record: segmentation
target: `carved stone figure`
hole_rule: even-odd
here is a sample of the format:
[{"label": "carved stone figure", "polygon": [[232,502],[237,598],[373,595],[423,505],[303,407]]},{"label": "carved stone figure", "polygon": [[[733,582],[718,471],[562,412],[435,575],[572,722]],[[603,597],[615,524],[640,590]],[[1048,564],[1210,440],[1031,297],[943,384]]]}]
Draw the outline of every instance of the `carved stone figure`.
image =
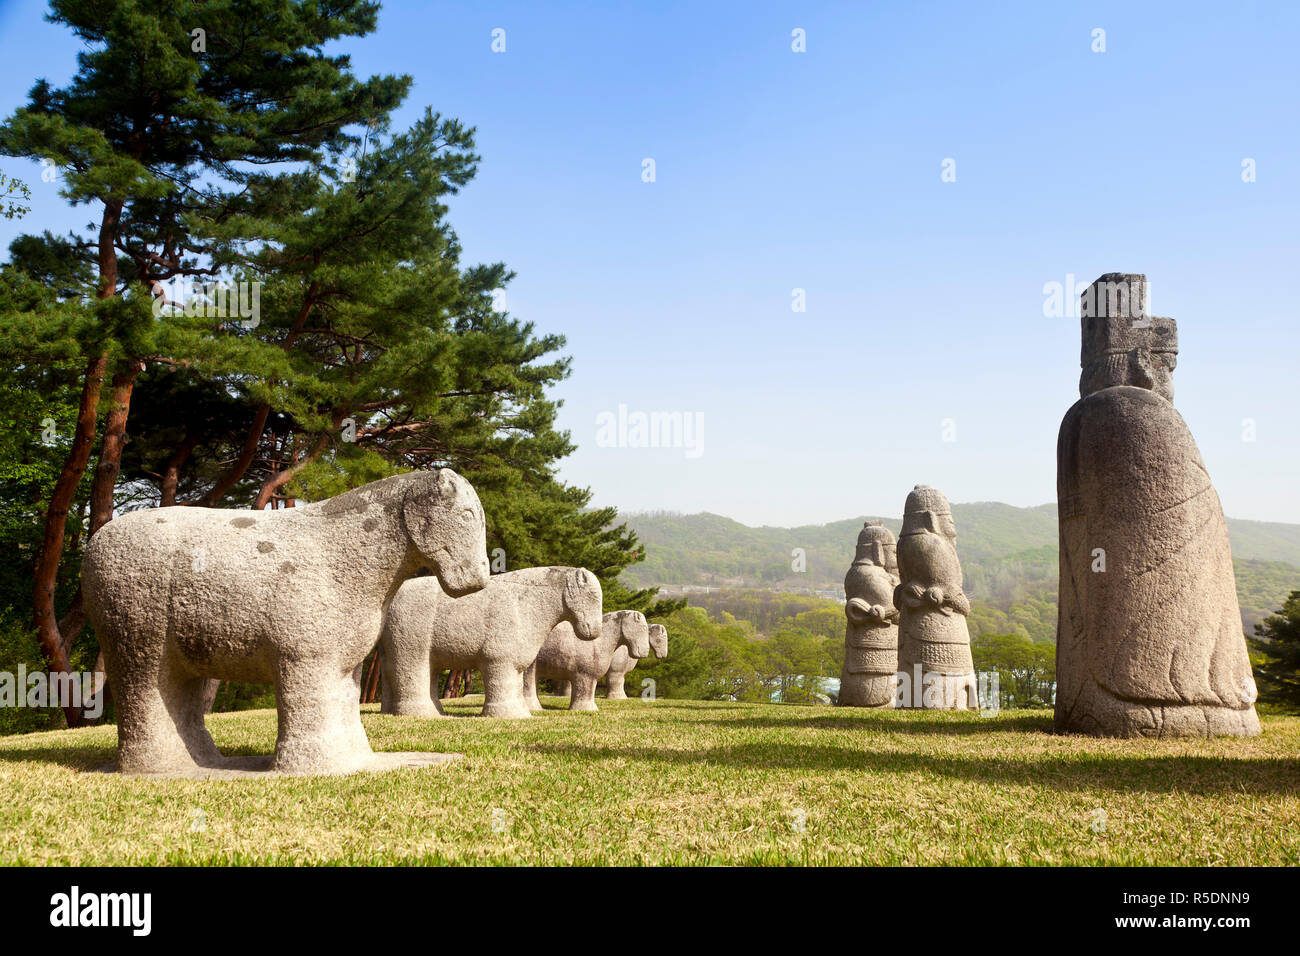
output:
[{"label": "carved stone figure", "polygon": [[[607,699],[627,699],[625,688],[625,677],[637,666],[638,660],[630,655],[626,646],[620,645],[616,649],[606,676],[607,682]],[[668,637],[666,627],[658,623],[649,625],[649,643],[652,652],[657,659],[666,658],[668,653]]]},{"label": "carved stone figure", "polygon": [[619,647],[626,647],[630,656],[639,659],[650,654],[649,626],[643,614],[637,611],[623,610],[604,614],[600,636],[593,642],[579,642],[568,623],[561,623],[551,631],[532,665],[524,673],[523,696],[532,710],[542,710],[537,694],[538,678],[568,680],[571,686],[570,711],[596,711],[595,689],[598,679],[608,672],[615,650]]},{"label": "carved stone figure", "polygon": [[855,558],[845,578],[846,649],[838,702],[842,706],[893,708],[895,702],[895,686],[898,669],[898,611],[893,604],[894,592],[900,581],[897,571],[896,543],[893,534],[878,521],[868,521],[858,536]]},{"label": "carved stone figure", "polygon": [[962,572],[955,545],[957,533],[948,501],[942,493],[927,485],[917,485],[906,500],[903,524],[897,546],[897,559],[901,582],[894,592],[894,605],[899,611],[899,670],[903,676],[898,691],[897,707],[936,709],[978,709],[977,687],[966,620],[971,606],[962,589]]},{"label": "carved stone figure", "polygon": [[423,567],[434,571],[450,594],[465,594],[486,585],[489,575],[483,510],[472,486],[449,469],[398,475],[323,501],[283,510],[253,511],[183,507],[131,512],[113,519],[92,538],[84,556],[82,580],[87,613],[104,648],[108,676],[118,711],[118,766],[123,773],[175,773],[224,764],[204,724],[203,687],[207,678],[275,684],[279,723],[271,770],[286,773],[346,772],[364,768],[372,755],[359,715],[359,687],[353,673],[378,640],[388,602],[400,583]]},{"label": "carved stone figure", "polygon": [[381,711],[387,714],[436,717],[442,713],[438,697],[438,678],[444,668],[479,670],[484,678],[485,696],[482,717],[531,717],[521,693],[523,673],[532,663],[553,629],[563,622],[576,646],[588,646],[602,635],[602,592],[598,577],[584,568],[540,567],[495,574],[483,589],[460,598],[449,597],[435,577],[417,578],[404,583],[390,606],[382,639],[384,658]]},{"label": "carved stone figure", "polygon": [[1191,433],[1173,404],[1172,378],[1178,347],[1175,321],[1147,315],[1146,279],[1143,275],[1107,274],[1098,279],[1083,296],[1080,400],[1064,415],[1057,449],[1060,552],[1060,604],[1057,641],[1056,730],[1120,737],[1250,735],[1260,732],[1253,704],[1256,694],[1239,612],[1227,527],[1221,506]]}]

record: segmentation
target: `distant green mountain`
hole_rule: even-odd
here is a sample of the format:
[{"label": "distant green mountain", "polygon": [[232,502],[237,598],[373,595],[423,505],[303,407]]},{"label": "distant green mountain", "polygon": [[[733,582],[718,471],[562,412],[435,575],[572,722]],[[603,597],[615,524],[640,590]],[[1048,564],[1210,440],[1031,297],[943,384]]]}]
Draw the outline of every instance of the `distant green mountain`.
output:
[{"label": "distant green mountain", "polygon": [[[767,526],[754,528],[711,512],[689,515],[648,513],[623,516],[645,544],[647,559],[624,572],[637,586],[700,586],[838,592],[853,555],[857,535],[865,520],[881,520],[897,535],[902,519],[866,515],[827,524],[786,528]],[[952,505],[967,588],[973,601],[987,603],[986,612],[1001,621],[1001,615],[1032,614],[1038,623],[1026,623],[1029,634],[1041,640],[1049,605],[1056,606],[1058,548],[1056,505],[1020,508],[993,501]],[[1300,525],[1228,519],[1244,625],[1251,631],[1255,622],[1278,607],[1291,590],[1300,589]]]},{"label": "distant green mountain", "polygon": [[1241,559],[1285,563],[1294,567],[1300,567],[1300,525],[1227,518],[1234,559]]},{"label": "distant green mountain", "polygon": [[[755,528],[716,514],[702,513],[693,515],[633,514],[623,516],[646,545],[646,560],[624,572],[640,585],[694,585],[828,589],[838,588],[851,561],[858,532],[866,520],[881,520],[897,535],[901,528],[901,519],[877,516],[857,517],[827,524],[785,528],[766,526]],[[954,504],[953,509],[959,532],[958,547],[964,564],[1001,561],[1055,562],[1057,539],[1055,507],[1019,508],[999,503]],[[804,571],[793,570],[799,556],[794,551],[801,548]]]}]

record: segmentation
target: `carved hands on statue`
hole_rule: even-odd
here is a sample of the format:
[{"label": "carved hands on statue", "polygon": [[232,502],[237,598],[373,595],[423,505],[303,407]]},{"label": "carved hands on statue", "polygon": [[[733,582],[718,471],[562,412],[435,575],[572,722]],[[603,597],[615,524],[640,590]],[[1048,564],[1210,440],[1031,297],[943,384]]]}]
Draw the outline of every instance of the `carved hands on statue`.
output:
[{"label": "carved hands on statue", "polygon": [[859,625],[880,626],[888,622],[891,614],[897,614],[883,605],[870,605],[864,600],[856,598],[849,601],[846,605],[846,614],[850,621]]},{"label": "carved hands on statue", "polygon": [[928,587],[915,583],[899,584],[895,591],[894,606],[900,610],[905,607],[912,610],[929,609],[937,609],[942,610],[944,599],[944,593],[941,587],[935,586]]},{"label": "carved hands on statue", "polygon": [[873,605],[869,613],[869,617],[872,622],[884,626],[898,623],[900,617],[899,612],[895,607],[880,604],[878,605]]},{"label": "carved hands on statue", "polygon": [[955,613],[968,617],[970,609],[969,600],[959,588],[946,593],[943,588],[936,585],[927,589],[925,597],[927,602],[947,617]]},{"label": "carved hands on statue", "polygon": [[[907,584],[897,587],[895,593],[895,605],[900,608],[904,606],[914,610],[924,607],[948,615],[955,613],[968,616],[970,608],[969,600],[959,588],[947,592],[942,585],[922,586],[918,584]],[[893,613],[895,621],[899,613],[896,609]]]},{"label": "carved hands on statue", "polygon": [[894,606],[900,609],[906,607],[914,609],[920,606],[924,597],[925,589],[917,584],[900,584],[895,588],[894,597]]}]

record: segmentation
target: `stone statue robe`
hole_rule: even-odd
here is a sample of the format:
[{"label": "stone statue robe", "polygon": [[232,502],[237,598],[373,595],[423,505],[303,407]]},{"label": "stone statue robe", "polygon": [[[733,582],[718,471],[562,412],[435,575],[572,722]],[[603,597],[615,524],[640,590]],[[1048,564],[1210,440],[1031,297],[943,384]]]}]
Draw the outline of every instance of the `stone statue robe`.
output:
[{"label": "stone statue robe", "polygon": [[928,682],[937,681],[934,699],[918,700],[920,687],[911,686],[911,707],[937,707],[941,709],[975,709],[972,693],[975,678],[967,619],[971,606],[962,589],[962,573],[955,547],[947,536],[930,531],[901,535],[897,546],[902,582],[896,590],[895,603],[900,612],[899,669],[905,681],[914,683],[917,664]]},{"label": "stone statue robe", "polygon": [[1173,404],[1149,389],[1122,385],[1099,390],[1079,400],[1064,417],[1058,441],[1058,492],[1060,539],[1060,578],[1056,726],[1058,730],[1137,736],[1256,734],[1260,725],[1252,707],[1255,693],[1235,588],[1228,532],[1219,501],[1192,436]]},{"label": "stone statue robe", "polygon": [[845,577],[846,610],[845,661],[841,677],[840,702],[844,706],[892,707],[894,702],[894,682],[898,659],[898,614],[892,603],[897,579],[881,566],[864,561],[854,563]]}]

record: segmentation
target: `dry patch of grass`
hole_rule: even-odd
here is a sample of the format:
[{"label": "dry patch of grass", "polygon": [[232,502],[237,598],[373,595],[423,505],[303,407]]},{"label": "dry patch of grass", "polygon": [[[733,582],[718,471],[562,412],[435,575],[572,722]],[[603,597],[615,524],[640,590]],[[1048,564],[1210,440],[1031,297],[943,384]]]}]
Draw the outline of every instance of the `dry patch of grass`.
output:
[{"label": "dry patch of grass", "polygon": [[[362,714],[374,750],[449,750],[466,756],[450,766],[338,777],[249,780],[144,780],[87,772],[113,759],[115,728],[105,727],[0,738],[0,862],[11,864],[420,864],[987,864],[1295,865],[1300,862],[1300,717],[1264,717],[1265,735],[1251,740],[1123,741],[1053,736],[1044,712],[1010,711],[988,720],[970,714],[906,713],[690,701],[601,701],[598,714],[571,714],[558,708],[532,720],[482,720],[473,697],[439,721]],[[218,746],[228,753],[267,753],[275,742],[273,710],[214,715],[208,722]]]}]

